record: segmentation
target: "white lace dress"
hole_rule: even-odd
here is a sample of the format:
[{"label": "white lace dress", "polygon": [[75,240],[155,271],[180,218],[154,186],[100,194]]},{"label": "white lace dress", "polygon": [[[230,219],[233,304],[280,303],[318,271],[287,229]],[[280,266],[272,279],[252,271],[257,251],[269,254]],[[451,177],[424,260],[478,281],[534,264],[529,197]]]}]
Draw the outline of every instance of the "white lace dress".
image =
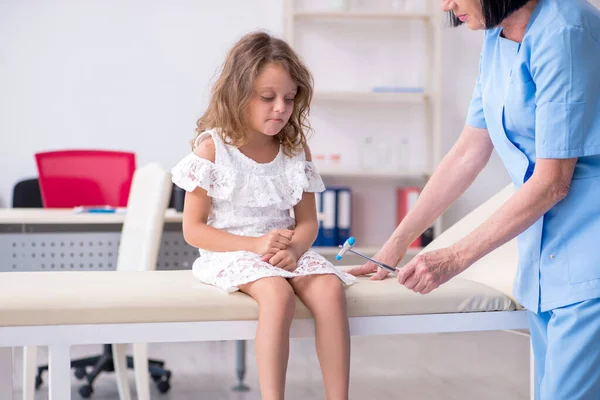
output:
[{"label": "white lace dress", "polygon": [[[197,186],[205,189],[213,201],[207,223],[213,227],[237,235],[255,237],[261,236],[275,229],[294,229],[295,221],[290,212],[301,199],[303,192],[322,192],[325,186],[311,162],[306,161],[304,151],[291,158],[286,156],[281,149],[275,159],[269,163],[260,164],[247,157],[235,147],[225,143],[215,131],[211,130],[200,134],[195,145],[212,136],[215,146],[215,163],[200,158],[191,152],[171,170],[173,182],[186,191],[193,191]],[[239,285],[255,281],[265,277],[282,277],[287,278],[315,274],[334,274],[347,286],[355,281],[353,276],[337,270],[333,265],[317,253],[309,251],[299,258],[296,271],[290,272],[261,261],[261,255],[245,251],[225,252],[212,252],[200,249],[200,257],[193,263],[193,274],[199,281],[216,286],[228,292],[237,291]]]}]

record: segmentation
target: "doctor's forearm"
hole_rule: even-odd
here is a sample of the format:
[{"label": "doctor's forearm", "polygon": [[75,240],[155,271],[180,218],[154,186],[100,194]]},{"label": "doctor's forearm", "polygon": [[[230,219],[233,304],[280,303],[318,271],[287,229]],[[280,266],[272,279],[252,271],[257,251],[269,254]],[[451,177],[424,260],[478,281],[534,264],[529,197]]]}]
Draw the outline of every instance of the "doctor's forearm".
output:
[{"label": "doctor's forearm", "polygon": [[531,178],[498,210],[485,222],[472,232],[454,245],[452,247],[462,266],[466,268],[501,245],[511,240],[523,232],[565,197],[566,193],[554,183]]},{"label": "doctor's forearm", "polygon": [[[492,149],[491,144],[484,143],[465,152],[458,143],[442,160],[425,186],[413,208],[403,220],[393,233],[391,240],[396,247],[405,248],[419,236],[457,200],[473,182],[488,162]],[[483,133],[487,136],[487,132]]]}]

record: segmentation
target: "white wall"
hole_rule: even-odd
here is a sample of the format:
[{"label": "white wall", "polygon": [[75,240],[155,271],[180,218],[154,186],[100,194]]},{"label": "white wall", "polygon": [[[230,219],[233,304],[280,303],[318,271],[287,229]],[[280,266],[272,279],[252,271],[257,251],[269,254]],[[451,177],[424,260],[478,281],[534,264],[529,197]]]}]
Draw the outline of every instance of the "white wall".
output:
[{"label": "white wall", "polygon": [[[282,33],[282,0],[126,0],[91,1],[87,0],[2,0],[0,4],[0,150],[0,206],[10,205],[12,187],[17,180],[36,175],[33,154],[38,151],[60,148],[115,148],[136,151],[139,165],[156,160],[166,168],[170,167],[189,150],[188,144],[197,119],[206,105],[211,81],[226,52],[234,41],[245,32],[259,28],[278,34]],[[445,29],[443,36],[443,121],[444,153],[451,147],[462,129],[477,71],[477,64],[482,34],[461,29]],[[488,167],[472,188],[446,213],[445,226],[455,221],[508,182],[508,175],[495,154]],[[321,143],[329,147],[330,137]],[[319,77],[320,66],[314,65]],[[389,215],[379,215],[384,219],[389,220]]]},{"label": "white wall", "polygon": [[19,179],[37,175],[33,154],[39,151],[63,148],[114,148],[136,151],[138,165],[157,160],[167,169],[188,151],[196,120],[206,105],[211,81],[226,52],[238,37],[250,30],[261,28],[276,34],[282,34],[282,4],[276,0],[180,0],[167,2],[160,0],[107,0],[103,1],[77,0],[1,0],[0,6],[0,172],[0,206],[10,205],[13,184]]}]

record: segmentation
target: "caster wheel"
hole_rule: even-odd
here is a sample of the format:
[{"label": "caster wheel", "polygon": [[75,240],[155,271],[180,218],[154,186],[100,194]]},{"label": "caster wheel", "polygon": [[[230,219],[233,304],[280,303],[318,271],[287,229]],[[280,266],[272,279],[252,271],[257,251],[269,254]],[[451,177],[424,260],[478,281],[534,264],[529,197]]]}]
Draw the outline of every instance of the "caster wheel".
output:
[{"label": "caster wheel", "polygon": [[42,379],[40,375],[37,375],[35,379],[35,389],[37,390],[43,383]]},{"label": "caster wheel", "polygon": [[80,380],[84,378],[87,374],[85,368],[77,368],[74,374],[76,378]]},{"label": "caster wheel", "polygon": [[93,392],[93,390],[91,386],[89,385],[85,385],[81,387],[80,386],[79,393],[83,398],[89,398]]},{"label": "caster wheel", "polygon": [[170,389],[170,385],[169,381],[165,380],[164,380],[157,383],[157,388],[160,393],[163,394],[167,393]]}]

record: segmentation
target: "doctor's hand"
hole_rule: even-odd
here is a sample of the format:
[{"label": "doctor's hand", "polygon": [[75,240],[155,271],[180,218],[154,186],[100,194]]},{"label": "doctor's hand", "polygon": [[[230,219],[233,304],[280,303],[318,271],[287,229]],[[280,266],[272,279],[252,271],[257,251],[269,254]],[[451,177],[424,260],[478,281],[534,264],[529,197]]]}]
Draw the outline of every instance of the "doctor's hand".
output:
[{"label": "doctor's hand", "polygon": [[[373,258],[375,260],[390,266],[395,267],[400,259],[404,256],[406,249],[400,249],[390,244],[386,243],[377,253]],[[358,276],[370,274],[374,274],[369,280],[383,280],[389,273],[388,271],[371,262],[368,262],[360,266],[352,268],[346,272],[354,276]]]},{"label": "doctor's hand", "polygon": [[398,282],[417,293],[425,294],[429,293],[466,269],[466,267],[461,266],[460,260],[455,250],[451,248],[444,248],[429,252],[416,256],[407,264],[399,270],[397,278]]}]

